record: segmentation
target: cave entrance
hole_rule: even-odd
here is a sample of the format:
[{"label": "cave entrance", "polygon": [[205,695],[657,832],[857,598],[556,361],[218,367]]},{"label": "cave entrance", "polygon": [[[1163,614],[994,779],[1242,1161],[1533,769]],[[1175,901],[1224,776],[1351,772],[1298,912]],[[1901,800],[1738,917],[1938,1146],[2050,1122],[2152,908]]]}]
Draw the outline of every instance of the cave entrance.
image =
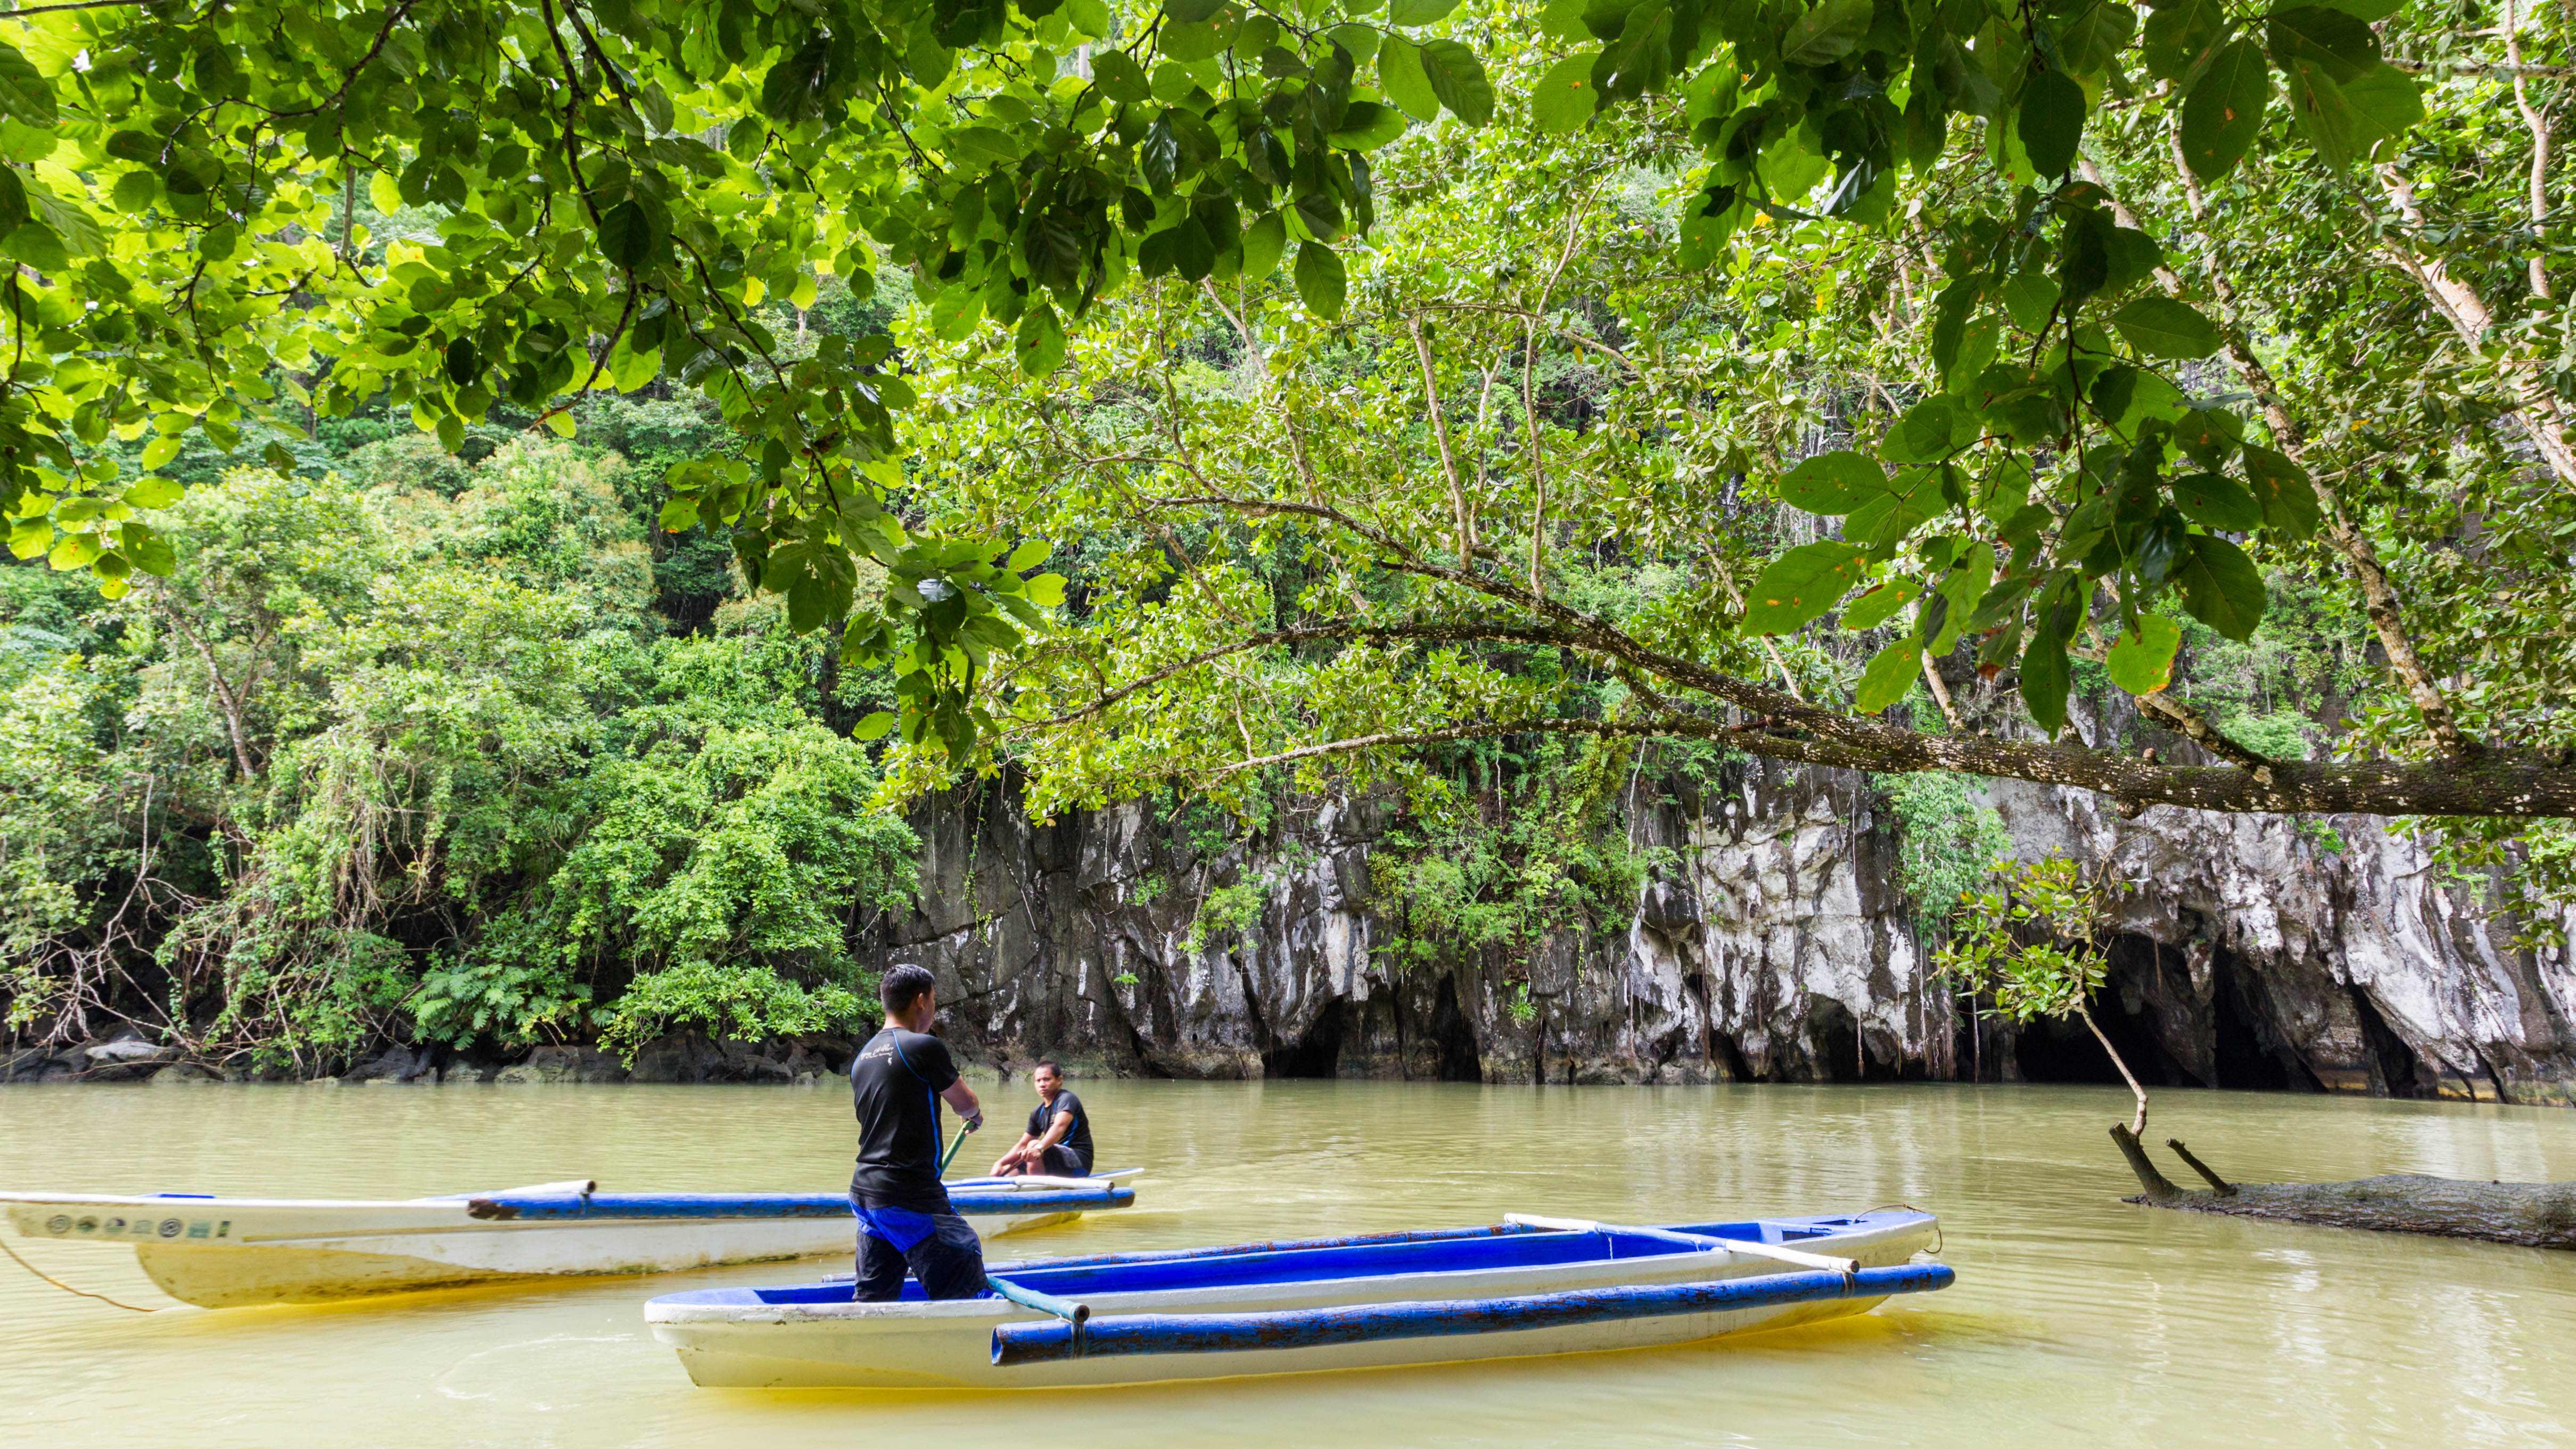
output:
[{"label": "cave entrance", "polygon": [[[1986,1022],[1993,1034],[2009,1033],[2020,1080],[2031,1083],[2126,1085],[2116,1064],[2080,1020],[2041,1020],[2015,1026],[1996,1018]],[[2098,1000],[2094,1004],[2096,1020],[2136,1071],[2141,1058],[2131,1053],[2131,1046],[2145,1043],[2114,1027],[2126,1025],[2124,1014]],[[2154,1075],[2141,1071],[2141,1082],[2156,1084]]]},{"label": "cave entrance", "polygon": [[2437,1074],[2425,1071],[2420,1057],[2389,1025],[2361,987],[2355,984],[2349,990],[2366,1049],[2370,1052],[2381,1086],[2389,1096],[2404,1098],[2432,1098],[2439,1095]]},{"label": "cave entrance", "polygon": [[1351,1014],[1350,1003],[1337,997],[1326,1005],[1306,1031],[1294,1041],[1269,1048],[1262,1053],[1263,1071],[1265,1078],[1334,1078]]},{"label": "cave entrance", "polygon": [[[2269,1017],[2258,1005],[2246,964],[2223,948],[2213,946],[2213,1054],[2215,1086],[2230,1089],[2323,1092],[2323,1084],[2284,1042]],[[2412,1062],[2401,1041],[2396,1047]]]},{"label": "cave entrance", "polygon": [[1484,1078],[1480,1054],[1472,1023],[1459,1004],[1454,978],[1443,977],[1429,1025],[1431,1043],[1436,1054],[1437,1080],[1456,1082],[1482,1082]]},{"label": "cave entrance", "polygon": [[1893,1082],[1901,1079],[1902,1064],[1872,1052],[1855,1014],[1836,998],[1816,998],[1808,1017],[1809,1043],[1823,1080],[1835,1083]]},{"label": "cave entrance", "polygon": [[[2106,946],[2102,988],[2089,1003],[2093,1019],[2143,1086],[2211,1086],[2167,1047],[2156,1014],[2162,1004],[2166,1029],[2198,1035],[2197,1012],[2190,1005],[2190,976],[2179,957],[2147,937],[2121,933]],[[2013,1025],[1991,1016],[1984,1023],[1988,1037],[2012,1036],[2012,1061],[2025,1081],[2059,1081],[2090,1086],[2125,1086],[2119,1067],[2079,1019]],[[1985,1052],[1994,1055],[1994,1042],[1988,1041]],[[2195,1050],[2198,1042],[2187,1042],[2183,1050]]]},{"label": "cave entrance", "polygon": [[[2166,970],[2161,947],[2145,937],[2122,935],[2108,943],[2105,986],[2088,1003],[2094,1022],[2145,1087],[2198,1087],[2210,1085],[2175,1056],[2158,1033],[2153,1015],[2155,1003],[2174,983],[2157,979]],[[1992,1034],[2011,1036],[2012,1056],[2023,1082],[2126,1085],[2117,1065],[2081,1019],[2069,1018],[2012,1025],[1997,1018],[1984,1023]]]}]

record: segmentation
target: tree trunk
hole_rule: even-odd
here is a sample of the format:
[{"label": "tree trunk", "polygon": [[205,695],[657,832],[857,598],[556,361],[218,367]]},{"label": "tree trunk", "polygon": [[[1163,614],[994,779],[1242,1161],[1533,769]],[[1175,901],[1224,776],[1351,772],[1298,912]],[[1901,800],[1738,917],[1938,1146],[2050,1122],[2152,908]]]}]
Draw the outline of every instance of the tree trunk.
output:
[{"label": "tree trunk", "polygon": [[[2179,1189],[2160,1173],[2135,1137],[2116,1124],[2110,1131],[2144,1191],[2126,1201],[2152,1206],[2324,1226],[2454,1237],[2544,1248],[2576,1249],[2576,1182],[2489,1183],[2408,1175],[2390,1175],[2327,1183],[2234,1184],[2208,1192]],[[2175,1140],[2167,1144],[2213,1184],[2222,1181]]]}]

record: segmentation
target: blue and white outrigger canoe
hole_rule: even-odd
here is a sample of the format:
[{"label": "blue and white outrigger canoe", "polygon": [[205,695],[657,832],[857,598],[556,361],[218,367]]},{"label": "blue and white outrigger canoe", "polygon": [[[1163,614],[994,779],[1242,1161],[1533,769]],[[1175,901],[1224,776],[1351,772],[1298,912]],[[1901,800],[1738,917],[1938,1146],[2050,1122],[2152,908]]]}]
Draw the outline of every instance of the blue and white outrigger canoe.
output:
[{"label": "blue and white outrigger canoe", "polygon": [[[133,1196],[0,1192],[0,1215],[25,1238],[131,1245],[145,1274],[173,1297],[208,1308],[320,1302],[501,1279],[656,1273],[721,1264],[854,1253],[857,1229],[846,1194],[600,1194],[592,1181],[575,1181],[398,1201],[245,1199],[189,1194]],[[952,1202],[987,1237],[1065,1222],[1084,1213],[1129,1207],[1136,1190],[1117,1181],[1136,1169],[1086,1178],[984,1178],[949,1182]]]},{"label": "blue and white outrigger canoe", "polygon": [[911,1281],[901,1302],[855,1304],[850,1282],[686,1292],[652,1299],[645,1317],[701,1387],[975,1390],[1048,1389],[1458,1362],[1665,1346],[1864,1313],[1891,1295],[1948,1287],[1951,1269],[1915,1255],[1936,1246],[1934,1216],[1909,1210],[1644,1228],[1514,1215],[1498,1226],[1039,1261],[993,1268],[994,1296],[926,1302]]}]

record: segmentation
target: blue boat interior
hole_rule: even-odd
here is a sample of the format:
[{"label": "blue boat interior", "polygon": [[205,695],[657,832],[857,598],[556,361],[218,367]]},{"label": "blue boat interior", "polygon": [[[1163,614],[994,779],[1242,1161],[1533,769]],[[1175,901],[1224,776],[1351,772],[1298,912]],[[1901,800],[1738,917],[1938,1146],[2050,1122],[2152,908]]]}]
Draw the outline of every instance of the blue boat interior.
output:
[{"label": "blue boat interior", "polygon": [[[1008,1269],[1007,1278],[1020,1287],[1073,1300],[1105,1294],[1514,1268],[1667,1256],[1693,1251],[1664,1237],[1606,1226],[1600,1231],[1580,1232],[1517,1228],[1471,1228],[1353,1240],[1320,1240],[1311,1244],[1254,1244],[1241,1247],[1044,1261]],[[1915,1212],[1886,1212],[1867,1215],[1671,1225],[1661,1231],[1774,1245],[1805,1244],[1921,1217]],[[852,1302],[853,1286],[847,1279],[783,1287],[714,1289],[664,1296],[659,1302],[712,1306],[826,1305]],[[906,1279],[903,1301],[923,1301],[919,1282]]]}]

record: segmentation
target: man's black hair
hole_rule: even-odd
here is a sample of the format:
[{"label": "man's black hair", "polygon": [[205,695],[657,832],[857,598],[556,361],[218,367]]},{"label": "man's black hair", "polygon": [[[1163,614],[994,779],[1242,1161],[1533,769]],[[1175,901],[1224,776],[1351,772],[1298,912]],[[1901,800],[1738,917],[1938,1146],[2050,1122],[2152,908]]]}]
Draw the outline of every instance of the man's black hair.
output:
[{"label": "man's black hair", "polygon": [[1062,1080],[1067,1075],[1056,1061],[1050,1059],[1037,1062],[1032,1070],[1033,1076],[1036,1071],[1052,1071]]},{"label": "man's black hair", "polygon": [[935,988],[935,978],[930,971],[920,965],[907,963],[890,966],[881,977],[880,994],[885,1009],[889,1014],[899,1016],[909,1012],[917,999]]}]

